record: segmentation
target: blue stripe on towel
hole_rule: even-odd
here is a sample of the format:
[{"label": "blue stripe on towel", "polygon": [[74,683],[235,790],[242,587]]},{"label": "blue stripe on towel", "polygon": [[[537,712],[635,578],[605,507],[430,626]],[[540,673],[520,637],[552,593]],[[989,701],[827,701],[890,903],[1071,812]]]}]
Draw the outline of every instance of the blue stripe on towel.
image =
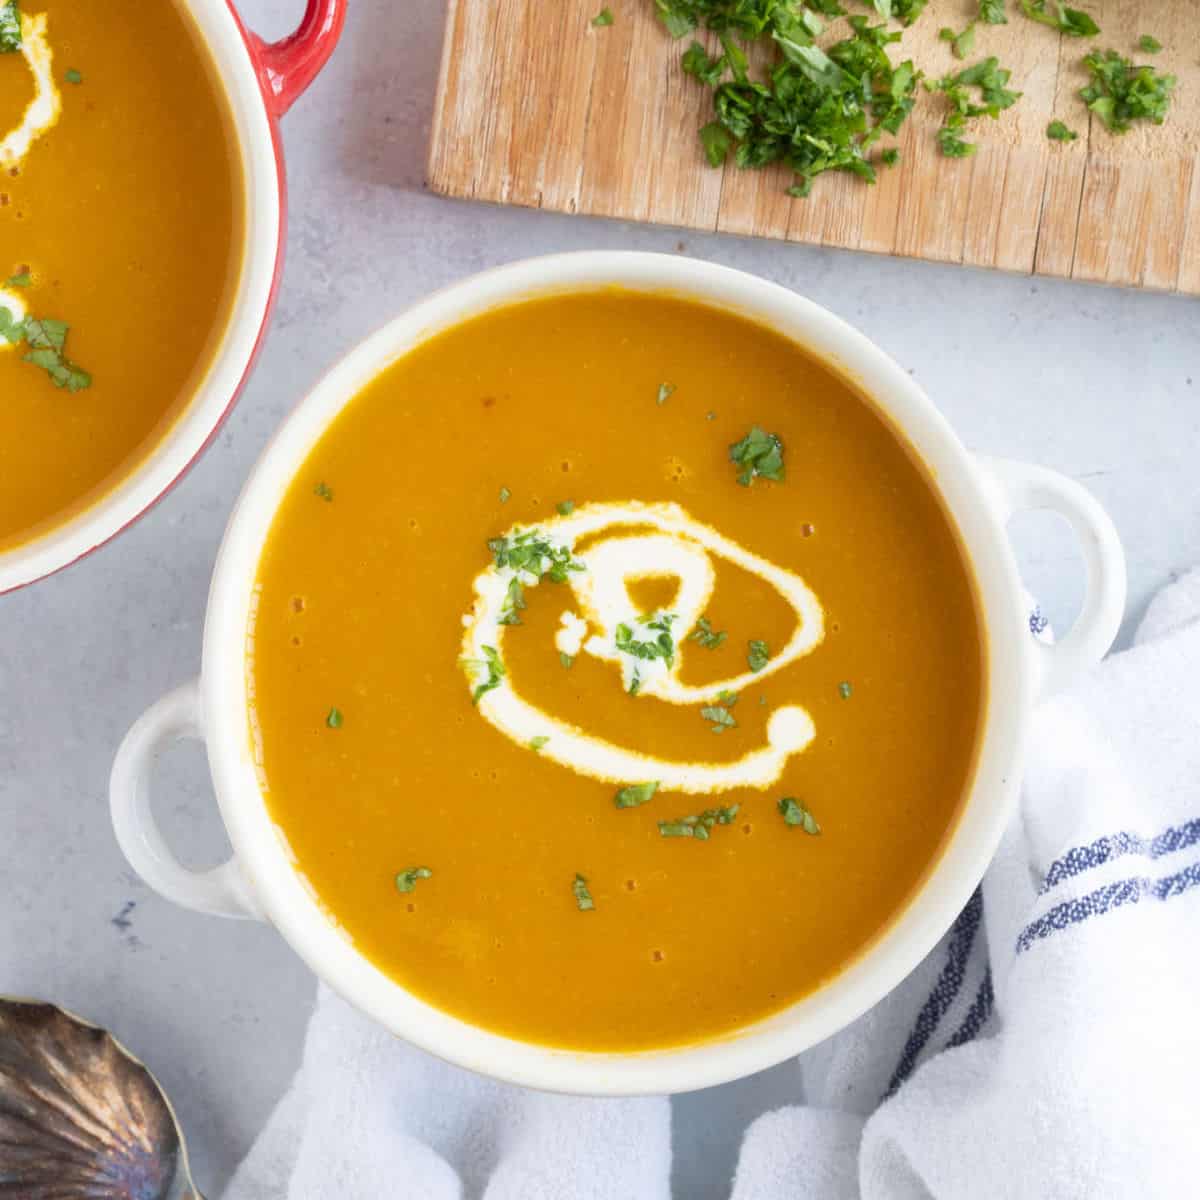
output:
[{"label": "blue stripe on towel", "polygon": [[1200,860],[1174,874],[1157,879],[1138,877],[1113,882],[1082,897],[1058,904],[1041,917],[1027,925],[1017,939],[1016,954],[1023,953],[1038,941],[1057,931],[1128,904],[1137,904],[1144,900],[1166,900],[1200,884]]},{"label": "blue stripe on towel", "polygon": [[946,1050],[972,1041],[979,1033],[991,1015],[994,1005],[994,992],[990,965],[986,971],[975,998],[962,1023],[946,1044]]},{"label": "blue stripe on towel", "polygon": [[946,961],[933,988],[919,1012],[900,1059],[882,1099],[890,1098],[914,1070],[918,1058],[961,989],[970,952],[982,921],[983,907],[982,889],[978,886],[952,927],[949,938]]},{"label": "blue stripe on towel", "polygon": [[1179,826],[1169,827],[1155,837],[1147,839],[1129,832],[1122,832],[1100,838],[1088,845],[1071,849],[1052,864],[1047,873],[1039,894],[1044,894],[1069,878],[1113,860],[1129,854],[1137,854],[1153,860],[1178,850],[1186,848],[1200,841],[1200,817]]}]

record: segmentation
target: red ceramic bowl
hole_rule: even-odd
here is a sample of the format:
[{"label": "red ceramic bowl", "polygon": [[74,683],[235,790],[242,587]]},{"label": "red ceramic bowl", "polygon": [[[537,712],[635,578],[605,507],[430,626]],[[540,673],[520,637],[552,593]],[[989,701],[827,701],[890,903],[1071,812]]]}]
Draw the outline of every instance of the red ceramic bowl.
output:
[{"label": "red ceramic bowl", "polygon": [[250,373],[272,309],[282,267],[286,210],[286,186],[278,122],[327,62],[344,25],[347,0],[307,0],[303,20],[295,33],[277,43],[267,43],[243,27],[231,0],[178,0],[191,16],[211,56],[232,117],[242,169],[245,237],[242,271],[228,326],[208,369],[179,418],[149,454],[102,498],[63,524],[32,541],[0,553],[0,594],[31,583],[75,562],[129,526],[175,485],[214,437]]}]

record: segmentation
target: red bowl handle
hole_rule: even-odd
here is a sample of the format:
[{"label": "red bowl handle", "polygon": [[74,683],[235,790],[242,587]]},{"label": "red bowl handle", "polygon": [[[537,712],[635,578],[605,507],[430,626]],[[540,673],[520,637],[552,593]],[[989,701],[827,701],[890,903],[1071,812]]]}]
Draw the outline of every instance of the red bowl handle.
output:
[{"label": "red bowl handle", "polygon": [[325,65],[337,44],[345,22],[347,0],[306,0],[306,10],[301,23],[295,33],[277,42],[267,43],[251,32],[245,35],[257,66],[270,112],[277,118],[283,116],[312,82]]}]

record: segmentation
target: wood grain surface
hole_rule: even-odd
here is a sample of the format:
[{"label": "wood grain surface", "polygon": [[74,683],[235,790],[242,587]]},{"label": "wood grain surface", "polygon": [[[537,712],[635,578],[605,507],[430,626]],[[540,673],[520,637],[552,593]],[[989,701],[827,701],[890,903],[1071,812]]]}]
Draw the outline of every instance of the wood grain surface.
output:
[{"label": "wood grain surface", "polygon": [[[1097,39],[1070,39],[1024,18],[1013,0],[1007,26],[978,26],[970,62],[994,53],[1025,96],[997,121],[975,121],[968,136],[980,144],[975,157],[959,161],[941,157],[934,136],[945,109],[942,97],[922,94],[898,141],[903,160],[872,187],[847,174],[823,174],[806,200],[787,196],[788,173],[709,168],[696,133],[711,117],[711,93],[678,67],[687,40],[672,42],[655,16],[653,0],[607,0],[614,24],[597,28],[590,23],[605,0],[450,0],[427,180],[434,191],[455,197],[780,239],[1200,295],[1200,2],[1196,0],[1079,0],[1103,29]],[[1179,76],[1170,114],[1163,127],[1140,122],[1124,136],[1113,135],[1089,114],[1075,93],[1087,80],[1079,59],[1092,48],[1110,48]],[[944,24],[960,30],[977,10],[976,0],[933,0],[891,57],[910,57],[932,77],[960,66],[936,33]],[[1044,128],[1057,116],[1081,135],[1073,144],[1050,142]],[[1135,50],[1142,33],[1157,37],[1165,49],[1153,58]]]}]

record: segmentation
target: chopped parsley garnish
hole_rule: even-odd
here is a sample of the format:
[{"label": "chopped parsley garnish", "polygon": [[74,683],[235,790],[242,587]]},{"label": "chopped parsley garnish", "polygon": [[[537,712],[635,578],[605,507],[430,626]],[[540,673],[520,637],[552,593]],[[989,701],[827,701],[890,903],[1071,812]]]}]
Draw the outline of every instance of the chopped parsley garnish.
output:
[{"label": "chopped parsley garnish", "polygon": [[499,500],[501,504],[505,504],[511,499],[512,493],[510,489],[506,486],[502,486],[499,490]]},{"label": "chopped parsley garnish", "polygon": [[1139,49],[1146,53],[1153,54],[1159,53],[1163,48],[1162,43],[1152,36],[1147,34],[1144,34],[1139,37],[1137,45]]},{"label": "chopped parsley garnish", "polygon": [[497,622],[502,625],[518,625],[522,623],[519,613],[526,608],[523,585],[518,577],[514,576],[509,582],[504,602]]},{"label": "chopped parsley garnish", "polygon": [[706,810],[700,814],[688,816],[674,820],[658,821],[658,827],[661,837],[688,837],[698,840],[708,840],[712,828],[717,825],[730,825],[736,818],[741,805],[735,804],[727,807]]},{"label": "chopped parsley garnish", "polygon": [[663,405],[676,390],[676,385],[669,383],[662,383],[658,389],[656,402],[659,406]]},{"label": "chopped parsley garnish", "polygon": [[1069,142],[1077,139],[1078,134],[1065,125],[1061,120],[1054,120],[1046,127],[1046,136],[1051,140],[1063,142]]},{"label": "chopped parsley garnish", "polygon": [[482,647],[485,659],[461,659],[461,664],[470,675],[477,679],[484,676],[474,689],[472,699],[475,704],[488,692],[499,687],[506,674],[506,669],[495,647],[486,645]]},{"label": "chopped parsley garnish", "polygon": [[673,667],[676,647],[671,632],[671,626],[676,617],[672,612],[640,617],[638,623],[658,636],[650,640],[642,640],[634,637],[634,633],[630,626],[624,623],[618,624],[615,631],[615,644],[618,651],[643,661],[663,660],[668,668]]},{"label": "chopped parsley garnish", "polygon": [[14,345],[24,340],[29,349],[22,360],[46,371],[51,381],[56,387],[75,393],[90,387],[92,380],[90,374],[71,362],[65,355],[65,342],[70,326],[62,321],[29,317],[19,322],[7,307],[0,306],[0,337]]},{"label": "chopped parsley garnish", "polygon": [[5,280],[4,287],[27,288],[31,286],[32,281],[30,272],[27,269],[14,274]]},{"label": "chopped parsley garnish", "polygon": [[1047,0],[1021,0],[1022,10],[1028,18],[1050,26],[1067,36],[1074,37],[1088,37],[1098,35],[1101,31],[1092,18],[1086,13],[1080,10],[1067,7],[1058,2],[1054,2],[1055,14],[1047,12]]},{"label": "chopped parsley garnish", "polygon": [[761,671],[768,663],[771,656],[768,644],[761,640],[749,640],[747,659],[750,669],[755,672]]},{"label": "chopped parsley garnish", "polygon": [[[873,0],[874,7],[884,19],[893,18],[897,20],[906,27],[912,24],[920,15],[926,6],[927,0]],[[814,4],[813,7],[821,8],[821,4]],[[821,11],[829,11],[827,7]]]},{"label": "chopped parsley garnish", "polygon": [[820,826],[806,806],[792,797],[786,797],[779,800],[778,809],[788,827],[799,827],[807,834],[816,836],[821,832]]},{"label": "chopped parsley garnish", "polygon": [[766,432],[755,425],[746,436],[729,447],[729,460],[741,468],[737,477],[737,483],[748,487],[757,476],[780,483],[784,479],[783,446],[781,439],[775,434]]},{"label": "chopped parsley garnish", "polygon": [[[893,64],[886,49],[901,37],[884,23],[872,27],[866,15],[847,16],[850,35],[821,49],[813,40],[825,27],[814,9],[833,17],[845,14],[840,5],[829,0],[803,6],[773,0],[655,0],[659,15],[671,36],[681,39],[703,25],[719,37],[719,52],[714,58],[696,41],[682,55],[682,70],[713,91],[714,120],[699,130],[700,143],[710,164],[719,168],[731,154],[738,168],[761,168],[779,162],[796,174],[796,183],[787,190],[793,195],[807,195],[816,176],[828,170],[849,171],[872,183],[876,175],[867,153],[883,134],[896,134],[914,105],[920,75],[911,61]],[[910,23],[924,7],[924,0],[873,0],[878,14]],[[744,42],[765,42],[776,55],[758,78],[752,78]]]},{"label": "chopped parsley garnish", "polygon": [[575,502],[571,500],[566,500],[556,504],[556,509],[559,514],[563,516],[568,516],[575,510]]},{"label": "chopped parsley garnish", "polygon": [[0,53],[13,53],[21,50],[22,42],[21,18],[18,7],[17,0],[0,0]]},{"label": "chopped parsley garnish", "polygon": [[838,685],[838,691],[840,696],[843,700],[847,700],[852,697],[853,691],[852,684],[848,681],[841,681]]},{"label": "chopped parsley garnish", "polygon": [[637,784],[631,784],[617,791],[614,798],[615,806],[619,808],[629,808],[639,806],[649,801],[659,788],[659,781],[650,781]]},{"label": "chopped parsley garnish", "polygon": [[698,621],[696,626],[688,636],[688,640],[697,642],[706,649],[714,650],[724,643],[727,637],[727,633],[723,631],[718,632],[713,630],[709,620],[706,616],[701,616]]},{"label": "chopped parsley garnish", "polygon": [[549,735],[538,735],[529,740],[529,748],[535,752],[539,752],[550,740]]},{"label": "chopped parsley garnish", "polygon": [[893,167],[899,163],[901,156],[900,149],[893,147],[884,150],[881,154],[881,160],[885,166]]},{"label": "chopped parsley garnish", "polygon": [[314,487],[314,494],[327,502],[332,502],[334,493],[323,480]]},{"label": "chopped parsley garnish", "polygon": [[327,727],[331,729],[339,729],[343,724],[344,719],[341,710],[335,706],[330,709],[325,722]]},{"label": "chopped parsley garnish", "polygon": [[971,21],[961,33],[956,33],[951,27],[942,27],[939,32],[939,39],[951,43],[952,52],[956,58],[963,60],[974,49],[975,23]]},{"label": "chopped parsley garnish", "polygon": [[1115,51],[1109,50],[1104,52],[1094,51],[1086,55],[1083,61],[1094,81],[1078,93],[1089,108],[1111,132],[1123,133],[1130,129],[1130,121],[1144,119],[1162,124],[1170,106],[1171,93],[1177,83],[1176,76],[1158,73],[1149,65],[1135,65]]},{"label": "chopped parsley garnish", "polygon": [[[960,137],[969,119],[985,115],[995,119],[1001,111],[1012,106],[1021,95],[1006,88],[1011,74],[1008,70],[999,67],[998,61],[994,56],[982,60],[955,74],[945,76],[930,88],[945,94],[950,108],[936,136],[942,152],[946,157],[967,157],[975,153],[976,145]],[[969,89],[973,87],[979,90],[980,103],[973,102]]]},{"label": "chopped parsley garnish", "polygon": [[494,558],[496,568],[509,568],[518,573],[524,572],[537,579],[547,577],[553,582],[560,583],[566,580],[569,572],[585,570],[584,565],[573,558],[569,549],[562,546],[556,546],[535,529],[518,533],[513,536],[491,539],[486,543]]},{"label": "chopped parsley garnish", "polygon": [[577,872],[572,885],[572,889],[578,909],[582,912],[594,910],[595,906],[587,884],[587,879]]},{"label": "chopped parsley garnish", "polygon": [[[736,696],[729,705],[721,704],[714,704],[702,707],[699,712],[703,719],[712,722],[711,731],[716,734],[721,734],[727,729],[736,728],[738,723],[730,710],[732,703],[736,703]],[[722,693],[722,698],[726,695]]]},{"label": "chopped parsley garnish", "polygon": [[565,652],[559,651],[559,660],[564,669],[570,669],[573,665],[576,657]]},{"label": "chopped parsley garnish", "polygon": [[1005,5],[1005,0],[980,0],[979,9],[979,20],[987,24],[1007,24],[1007,19]]},{"label": "chopped parsley garnish", "polygon": [[614,21],[614,17],[610,9],[606,7],[599,12],[591,21],[592,27],[604,27],[611,26]]},{"label": "chopped parsley garnish", "polygon": [[64,78],[66,82],[75,85],[80,85],[83,81],[83,76],[77,69],[71,68],[64,73]]},{"label": "chopped parsley garnish", "polygon": [[425,880],[431,878],[433,872],[427,867],[420,866],[406,869],[397,873],[395,877],[395,885],[398,891],[404,894],[411,893],[414,889],[418,880]]}]

